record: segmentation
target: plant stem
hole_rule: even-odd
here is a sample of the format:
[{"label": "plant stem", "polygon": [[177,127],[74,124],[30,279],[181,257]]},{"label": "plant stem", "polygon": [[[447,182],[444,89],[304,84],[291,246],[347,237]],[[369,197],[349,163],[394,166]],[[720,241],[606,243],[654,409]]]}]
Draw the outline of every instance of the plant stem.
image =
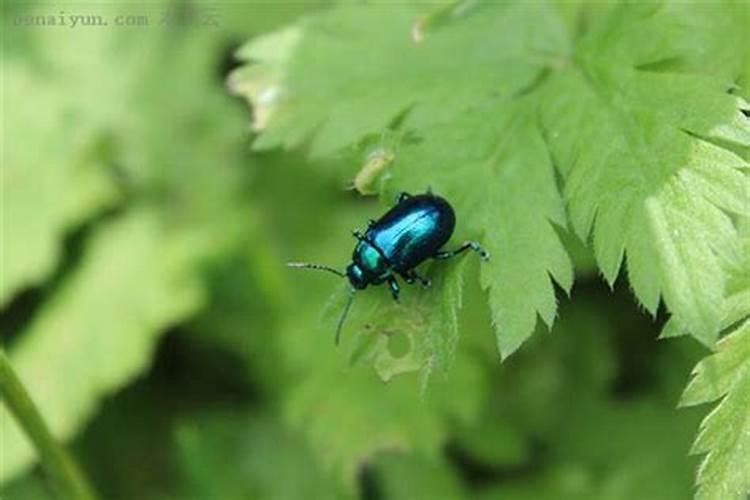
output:
[{"label": "plant stem", "polygon": [[73,460],[64,448],[54,439],[42,417],[11,365],[3,349],[0,348],[0,394],[7,407],[14,416],[33,444],[45,469],[58,489],[62,498],[73,500],[95,500],[96,496]]}]

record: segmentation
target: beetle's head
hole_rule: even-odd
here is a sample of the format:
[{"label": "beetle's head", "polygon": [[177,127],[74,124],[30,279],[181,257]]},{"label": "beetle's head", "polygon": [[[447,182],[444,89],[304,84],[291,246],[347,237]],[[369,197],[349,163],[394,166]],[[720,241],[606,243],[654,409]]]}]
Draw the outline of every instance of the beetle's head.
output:
[{"label": "beetle's head", "polygon": [[352,263],[347,266],[346,271],[346,275],[349,281],[354,288],[360,290],[366,288],[368,284],[368,280],[360,267],[356,263]]}]

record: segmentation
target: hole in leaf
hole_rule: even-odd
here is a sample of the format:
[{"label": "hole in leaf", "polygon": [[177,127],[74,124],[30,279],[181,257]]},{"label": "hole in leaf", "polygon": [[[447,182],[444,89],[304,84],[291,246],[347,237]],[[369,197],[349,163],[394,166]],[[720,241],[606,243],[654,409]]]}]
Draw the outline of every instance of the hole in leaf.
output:
[{"label": "hole in leaf", "polygon": [[388,350],[390,354],[396,358],[404,357],[409,352],[410,348],[410,343],[408,337],[403,333],[399,332],[393,334],[389,336],[388,341]]}]

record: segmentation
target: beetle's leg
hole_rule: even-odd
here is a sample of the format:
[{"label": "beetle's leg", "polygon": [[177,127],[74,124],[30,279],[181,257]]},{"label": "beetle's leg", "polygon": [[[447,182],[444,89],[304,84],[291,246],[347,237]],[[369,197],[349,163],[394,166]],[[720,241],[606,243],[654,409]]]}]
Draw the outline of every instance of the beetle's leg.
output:
[{"label": "beetle's leg", "polygon": [[377,222],[373,219],[368,219],[367,225],[368,223],[368,228],[373,226]]},{"label": "beetle's leg", "polygon": [[362,241],[366,239],[365,238],[363,234],[359,231],[357,230],[353,230],[352,233],[353,237],[357,239],[358,241]]},{"label": "beetle's leg", "polygon": [[400,204],[401,203],[405,200],[411,197],[412,197],[412,195],[406,192],[400,192],[396,197],[396,204]]},{"label": "beetle's leg", "polygon": [[433,258],[442,260],[451,258],[469,249],[474,251],[478,253],[483,260],[489,260],[489,253],[485,250],[477,243],[473,241],[467,241],[461,245],[458,249],[450,251],[440,251],[435,254]]},{"label": "beetle's leg", "polygon": [[425,288],[431,287],[431,281],[421,276],[414,271],[405,272],[400,274],[408,284],[412,284],[417,281]]},{"label": "beetle's leg", "polygon": [[399,297],[400,289],[398,283],[395,278],[395,277],[391,275],[387,279],[393,300],[398,303],[399,301]]}]

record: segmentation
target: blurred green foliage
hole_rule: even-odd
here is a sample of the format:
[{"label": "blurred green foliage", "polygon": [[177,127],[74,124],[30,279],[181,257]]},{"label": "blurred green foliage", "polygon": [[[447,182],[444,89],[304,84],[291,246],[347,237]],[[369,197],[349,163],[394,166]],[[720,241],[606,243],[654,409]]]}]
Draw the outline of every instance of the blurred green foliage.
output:
[{"label": "blurred green foliage", "polygon": [[[2,249],[0,332],[11,359],[55,434],[69,444],[103,499],[606,499],[681,500],[692,496],[698,459],[688,454],[706,408],[675,410],[692,368],[707,351],[688,337],[655,342],[669,314],[657,304],[661,290],[672,315],[663,336],[689,333],[708,343],[724,330],[718,353],[702,361],[682,403],[724,401],[704,423],[694,451],[709,454],[698,479],[704,498],[734,499],[750,488],[748,376],[748,268],[747,179],[747,124],[731,115],[748,87],[750,52],[720,38],[742,39],[743,3],[701,7],[692,14],[672,4],[609,7],[577,3],[472,7],[472,1],[435,6],[333,6],[323,2],[269,4],[170,2],[107,4],[3,4]],[[333,332],[346,287],[327,276],[299,274],[283,265],[295,259],[339,265],[349,260],[353,241],[348,232],[380,214],[398,189],[421,190],[428,185],[456,200],[459,238],[483,235],[495,258],[489,266],[468,258],[426,267],[434,286],[426,292],[407,287],[398,306],[379,288],[358,295],[339,350],[333,347]],[[697,213],[676,194],[659,194],[670,239],[644,237],[628,210],[640,211],[654,179],[637,157],[616,160],[604,174],[596,170],[611,150],[622,151],[639,129],[652,132],[653,142],[636,147],[668,179],[683,168],[694,171],[686,190],[701,202]],[[21,429],[0,406],[0,496],[10,500],[45,499],[52,495]],[[611,89],[637,117],[637,126],[608,119],[595,89]],[[41,26],[35,18],[99,14],[109,26]],[[385,204],[351,190],[352,181],[363,166],[367,188],[384,194]],[[262,100],[264,89],[286,82],[297,101]],[[577,75],[557,68],[561,50],[593,73]],[[147,16],[149,26],[115,26],[119,15]],[[666,249],[677,248],[669,267],[649,267]],[[740,88],[731,98],[718,84],[731,80]],[[621,61],[659,66],[634,73]],[[607,194],[625,185],[621,207]],[[718,209],[734,212],[731,233]],[[389,161],[373,166],[373,153],[384,151]],[[540,63],[546,70],[547,87],[538,85]],[[226,87],[251,99],[251,110]],[[491,36],[498,51],[480,50]],[[620,269],[626,250],[629,259],[627,276]],[[603,206],[594,228],[590,211]],[[653,59],[675,50],[679,59]],[[420,134],[402,133],[403,122]]]}]

